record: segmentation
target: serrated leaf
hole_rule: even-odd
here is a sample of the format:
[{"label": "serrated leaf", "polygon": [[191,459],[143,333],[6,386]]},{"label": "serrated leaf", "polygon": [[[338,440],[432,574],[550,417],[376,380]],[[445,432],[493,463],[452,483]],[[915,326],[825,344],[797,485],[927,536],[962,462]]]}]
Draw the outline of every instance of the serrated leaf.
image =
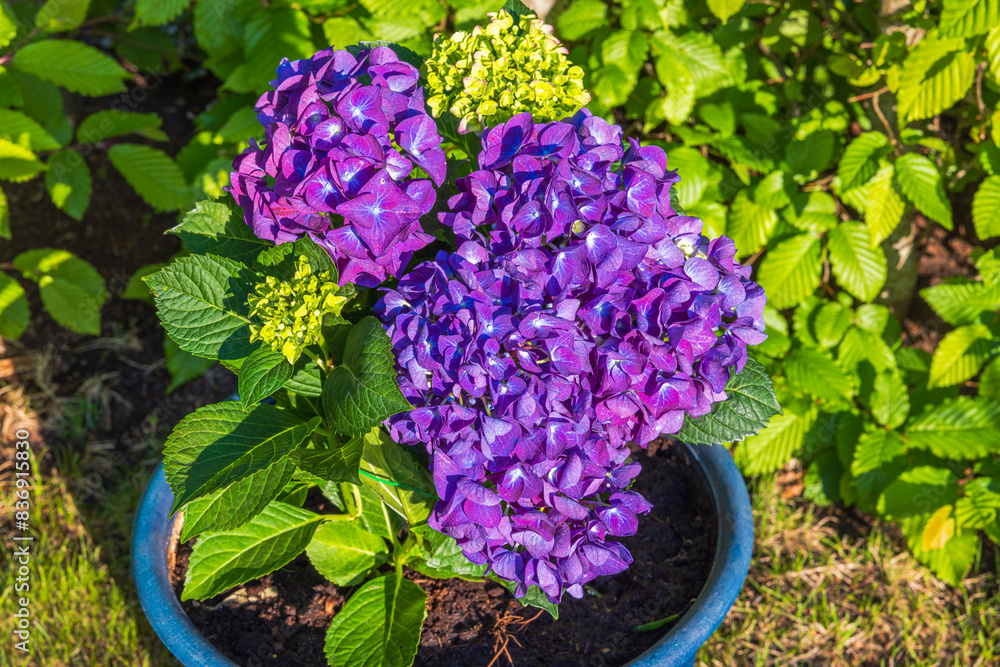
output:
[{"label": "serrated leaf", "polygon": [[757,435],[749,437],[736,449],[735,458],[744,474],[751,475],[762,474],[779,470],[803,445],[805,435],[812,423],[812,416],[808,414],[800,415],[787,410],[785,414],[772,417],[766,428]]},{"label": "serrated leaf", "polygon": [[739,191],[730,206],[727,224],[727,233],[734,240],[740,257],[744,257],[754,253],[765,245],[777,222],[778,217],[775,211],[755,203],[744,189]]},{"label": "serrated leaf", "polygon": [[475,580],[485,576],[486,566],[473,563],[466,557],[455,539],[434,529],[427,525],[412,527],[411,531],[416,533],[424,539],[424,554],[421,560],[415,561],[410,561],[410,566],[424,574],[436,578],[447,578],[456,577]]},{"label": "serrated leaf", "polygon": [[112,163],[144,201],[158,211],[169,211],[181,209],[187,206],[190,196],[190,192],[182,172],[175,162],[163,151],[144,145],[123,143],[112,146],[108,154]]},{"label": "serrated leaf", "polygon": [[879,335],[856,327],[851,327],[846,333],[838,349],[838,362],[844,369],[856,374],[858,370],[858,364],[865,362],[870,363],[876,372],[883,372],[894,367],[896,363],[894,356],[890,348]]},{"label": "serrated leaf", "polygon": [[10,240],[12,237],[10,227],[10,217],[9,206],[6,195],[2,189],[0,189],[0,238]]},{"label": "serrated leaf", "polygon": [[192,0],[137,0],[135,6],[135,15],[133,20],[132,27],[141,25],[148,26],[158,26],[168,23],[178,17],[191,4]]},{"label": "serrated leaf", "polygon": [[343,608],[334,618],[326,635],[325,654],[330,665],[334,667],[399,667],[411,664],[415,656],[426,611],[427,596],[418,585],[396,573],[390,573],[367,582],[351,597]]},{"label": "serrated leaf", "polygon": [[267,347],[262,346],[248,357],[240,368],[238,382],[238,390],[244,409],[271,395],[275,391],[282,387],[293,374],[293,367],[280,351],[275,351]]},{"label": "serrated leaf", "polygon": [[707,0],[707,5],[710,11],[724,23],[726,23],[741,10],[745,3],[745,0]]},{"label": "serrated leaf", "polygon": [[245,267],[229,259],[208,255],[180,258],[162,270],[146,278],[146,283],[152,289],[161,322],[169,335],[186,351],[205,358],[236,360],[247,356],[258,346],[250,343],[248,294],[250,289],[242,280]]},{"label": "serrated leaf", "polygon": [[365,444],[368,439],[379,437],[370,433],[363,435],[355,436],[345,444],[333,449],[298,449],[292,452],[291,457],[296,464],[298,468],[323,480],[334,482],[347,482],[358,485],[362,484],[359,473]]},{"label": "serrated leaf", "polygon": [[932,466],[917,466],[904,471],[899,475],[898,479],[888,486],[878,499],[878,512],[891,520],[898,520],[915,516],[928,516],[941,507],[953,503],[957,498],[957,479],[950,469]]},{"label": "serrated leaf", "polygon": [[886,135],[880,132],[866,132],[855,139],[845,148],[838,167],[838,175],[840,179],[841,188],[848,190],[861,186],[871,180],[879,170],[879,162],[889,151],[889,143]]},{"label": "serrated leaf", "polygon": [[14,143],[22,143],[22,137],[27,137],[27,147],[32,151],[45,151],[54,150],[60,147],[60,143],[43,127],[33,119],[19,111],[8,109],[0,109],[0,136]]},{"label": "serrated leaf", "polygon": [[310,561],[320,574],[335,584],[342,586],[354,586],[362,582],[365,576],[370,570],[388,559],[387,545],[384,539],[367,531],[356,521],[341,521],[328,521],[318,528],[306,550]]},{"label": "serrated leaf", "polygon": [[987,178],[981,183],[974,196],[972,214],[977,236],[982,239],[989,239],[1000,235],[1000,175],[995,175]]},{"label": "serrated leaf", "polygon": [[0,273],[0,337],[15,340],[19,338],[29,323],[30,313],[27,297],[21,285],[14,279],[4,273]]},{"label": "serrated leaf", "polygon": [[727,400],[714,404],[709,414],[694,418],[687,418],[677,435],[679,439],[692,444],[717,444],[736,441],[758,433],[775,414],[781,413],[781,408],[775,396],[771,379],[763,366],[752,355],[748,355],[744,369],[738,374],[732,374],[726,386]]},{"label": "serrated leaf", "polygon": [[870,401],[871,414],[880,424],[890,429],[896,429],[903,425],[909,414],[910,407],[908,390],[901,377],[894,373],[880,373],[876,379]]},{"label": "serrated leaf", "polygon": [[351,435],[364,434],[391,415],[410,409],[410,405],[401,392],[397,381],[391,342],[376,318],[369,316],[354,325],[347,337],[342,364],[333,369],[324,383],[322,399],[323,410],[330,428],[336,432]]},{"label": "serrated leaf", "polygon": [[825,349],[833,348],[839,343],[851,325],[853,318],[853,313],[850,308],[836,302],[830,302],[825,304],[817,311],[813,325],[817,342]]},{"label": "serrated leaf", "polygon": [[79,125],[76,132],[77,140],[86,143],[95,144],[113,137],[134,133],[149,139],[160,141],[165,141],[169,138],[160,128],[162,124],[162,118],[152,113],[141,113],[118,110],[100,110],[87,116]]},{"label": "serrated leaf", "polygon": [[694,148],[684,146],[671,149],[668,153],[668,163],[671,169],[676,170],[681,180],[671,188],[671,193],[676,192],[680,204],[685,210],[700,201],[706,189],[710,185],[712,166],[710,161]]},{"label": "serrated leaf", "polygon": [[805,180],[812,180],[832,165],[835,159],[835,151],[838,143],[837,136],[833,131],[826,129],[819,129],[799,138],[795,138],[786,146],[786,161],[792,173]]},{"label": "serrated leaf", "polygon": [[48,169],[45,176],[45,184],[50,197],[55,205],[77,221],[81,220],[88,207],[92,191],[92,181],[89,167],[80,154],[70,148],[50,155],[47,162]]},{"label": "serrated leaf", "polygon": [[798,348],[786,358],[785,367],[789,383],[810,396],[832,403],[849,401],[855,395],[855,387],[852,379],[828,353],[808,348]]},{"label": "serrated leaf", "polygon": [[167,439],[164,452],[164,471],[174,494],[174,511],[192,500],[215,492],[269,467],[286,456],[313,432],[320,421],[318,417],[307,422],[277,407],[259,403],[250,411],[245,411],[233,400],[200,408],[183,419]]},{"label": "serrated leaf", "polygon": [[965,486],[965,496],[956,500],[954,516],[959,528],[981,529],[996,519],[997,511],[1000,507],[1000,488],[995,479],[988,477],[980,477],[969,481]]},{"label": "serrated leaf", "polygon": [[168,232],[180,237],[191,252],[195,254],[213,254],[247,264],[253,261],[262,251],[274,245],[257,237],[243,219],[242,213],[226,203],[210,201],[201,201],[196,204],[193,210],[186,214],[182,222]]},{"label": "serrated leaf", "polygon": [[864,219],[869,235],[872,248],[877,246],[892,233],[901,220],[905,209],[905,203],[894,184],[894,168],[891,164],[882,167],[870,182]]},{"label": "serrated leaf", "polygon": [[377,493],[384,503],[405,519],[411,525],[420,524],[428,518],[437,500],[433,479],[427,467],[418,463],[406,449],[389,439],[383,430],[377,429],[365,441],[361,463],[362,483]]},{"label": "serrated leaf", "polygon": [[851,473],[855,478],[855,484],[862,497],[873,497],[882,492],[905,468],[905,442],[896,432],[878,429],[864,433],[858,438],[850,468]]},{"label": "serrated leaf", "polygon": [[901,191],[924,214],[948,229],[952,229],[952,208],[944,189],[940,172],[930,159],[923,155],[915,153],[909,153],[899,157],[895,163],[895,177]]},{"label": "serrated leaf", "polygon": [[569,5],[566,9],[559,14],[556,20],[556,25],[560,39],[573,41],[581,39],[591,32],[606,25],[607,19],[607,5],[599,0],[578,0]]},{"label": "serrated leaf", "polygon": [[942,35],[949,37],[970,37],[985,33],[994,27],[1000,25],[1000,0],[944,0],[939,26]]},{"label": "serrated leaf", "polygon": [[[521,605],[526,607],[530,606],[548,611],[554,620],[558,620],[559,614],[559,605],[550,601],[542,590],[536,585],[531,585],[524,596],[519,598],[515,598]],[[501,578],[491,572],[488,576],[488,578],[502,585],[514,596],[517,586],[515,583]]]},{"label": "serrated leaf", "polygon": [[204,536],[197,541],[190,557],[189,565],[181,600],[209,598],[235,586],[265,575],[286,565],[306,548],[324,517],[286,503],[272,502],[251,521],[233,530]]},{"label": "serrated leaf", "polygon": [[1000,356],[989,363],[980,375],[979,382],[979,396],[996,402],[1000,402]]},{"label": "serrated leaf", "polygon": [[207,496],[189,502],[183,508],[183,525],[180,539],[182,543],[201,533],[228,531],[246,523],[259,514],[282,493],[295,471],[295,465],[286,457],[279,460],[270,466]]},{"label": "serrated leaf", "polygon": [[26,181],[43,170],[44,166],[30,149],[21,145],[0,137],[0,180],[8,180],[18,182]]},{"label": "serrated leaf", "polygon": [[15,53],[12,62],[18,69],[79,94],[91,96],[107,95],[127,91],[122,81],[131,77],[116,61],[95,48],[80,41],[59,39],[49,39],[29,44]]},{"label": "serrated leaf", "polygon": [[959,283],[944,283],[919,290],[919,294],[943,320],[954,326],[959,326],[976,322],[984,314],[991,313],[1000,309],[1000,285],[987,286],[977,282],[963,282]]},{"label": "serrated leaf", "polygon": [[828,242],[832,272],[840,285],[858,299],[867,302],[875,299],[885,284],[888,270],[885,254],[880,247],[872,247],[869,234],[860,223],[850,221],[842,223],[830,231]]},{"label": "serrated leaf", "polygon": [[791,198],[791,205],[784,208],[781,212],[782,217],[792,226],[802,231],[806,231],[818,234],[829,231],[838,224],[837,203],[829,193],[821,191],[810,191],[810,192],[793,194]]},{"label": "serrated leaf", "polygon": [[48,248],[25,251],[14,258],[13,265],[26,277],[38,283],[43,305],[57,323],[75,332],[96,335],[100,334],[100,310],[107,298],[104,280],[93,266],[68,251]]},{"label": "serrated leaf", "polygon": [[761,264],[758,276],[758,282],[764,289],[771,304],[780,309],[793,307],[814,293],[820,283],[822,267],[822,249],[820,239],[817,235],[805,232],[782,241],[770,250]]},{"label": "serrated leaf", "polygon": [[56,86],[26,72],[21,71],[15,67],[5,68],[7,76],[16,85],[16,93],[11,99],[20,98],[20,110],[40,123],[50,135],[63,145],[67,144],[72,138],[73,131],[66,113],[62,91]]},{"label": "serrated leaf", "polygon": [[928,387],[948,386],[962,383],[976,375],[989,357],[992,338],[989,328],[981,324],[971,324],[953,330],[944,336],[935,350],[931,364]]},{"label": "serrated leaf", "polygon": [[197,379],[215,365],[215,360],[195,356],[181,349],[169,336],[164,336],[164,352],[166,360],[166,368],[170,374],[171,380],[166,390],[168,395],[187,382]]},{"label": "serrated leaf", "polygon": [[86,17],[89,6],[91,0],[48,0],[38,12],[35,18],[35,25],[47,33],[64,32],[77,29],[83,22]]},{"label": "serrated leaf", "polygon": [[17,34],[18,28],[18,21],[12,10],[8,7],[6,3],[0,3],[0,49],[5,49]]},{"label": "serrated leaf", "polygon": [[922,550],[942,549],[955,534],[955,519],[951,516],[953,507],[948,505],[940,508],[931,515],[924,527],[921,540]]},{"label": "serrated leaf", "polygon": [[226,81],[222,88],[242,92],[258,92],[266,89],[283,57],[293,60],[310,57],[314,50],[310,32],[310,22],[306,13],[290,7],[284,7],[261,12],[244,25],[243,36],[244,52],[239,64]]},{"label": "serrated leaf", "polygon": [[152,293],[144,281],[145,277],[153,274],[168,265],[164,263],[153,263],[139,268],[130,278],[121,296],[124,299],[140,300],[153,306],[154,302]]},{"label": "serrated leaf", "polygon": [[926,410],[910,423],[906,431],[909,448],[925,449],[942,458],[962,460],[979,458],[1000,450],[1000,405],[964,396],[960,396],[945,401]]},{"label": "serrated leaf", "polygon": [[634,78],[644,63],[649,49],[647,37],[644,32],[627,30],[618,30],[605,38],[601,44],[601,55],[603,63],[618,65],[627,76]]},{"label": "serrated leaf", "polygon": [[906,122],[931,117],[947,109],[960,100],[971,87],[975,73],[975,59],[973,53],[966,50],[963,39],[939,39],[931,37],[921,40],[909,53],[903,64],[897,96],[899,114]]}]

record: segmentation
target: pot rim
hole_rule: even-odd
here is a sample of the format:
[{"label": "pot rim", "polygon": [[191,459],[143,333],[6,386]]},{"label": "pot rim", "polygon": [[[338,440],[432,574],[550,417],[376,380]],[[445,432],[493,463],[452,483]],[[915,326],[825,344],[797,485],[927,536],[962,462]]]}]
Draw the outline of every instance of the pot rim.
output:
[{"label": "pot rim", "polygon": [[[694,656],[722,622],[738,596],[748,572],[753,548],[753,524],[749,496],[743,479],[726,448],[721,445],[692,445],[680,443],[686,448],[715,501],[718,523],[716,554],[706,583],[693,604],[670,631],[647,651],[629,663],[625,667],[679,667],[693,664]],[[143,494],[134,522],[131,549],[132,574],[140,604],[153,629],[170,652],[187,667],[239,667],[212,644],[198,631],[182,608],[170,582],[168,566],[171,538],[176,520],[169,515],[174,498],[160,463]]]}]

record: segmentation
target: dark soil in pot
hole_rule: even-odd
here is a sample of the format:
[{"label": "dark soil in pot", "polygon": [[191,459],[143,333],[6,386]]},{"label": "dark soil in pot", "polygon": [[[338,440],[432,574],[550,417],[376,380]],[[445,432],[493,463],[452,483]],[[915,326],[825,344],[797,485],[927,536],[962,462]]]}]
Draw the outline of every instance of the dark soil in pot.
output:
[{"label": "dark soil in pot", "polygon": [[[673,624],[642,633],[634,627],[683,613],[704,586],[715,555],[717,520],[711,496],[685,450],[659,440],[637,456],[644,466],[634,487],[655,505],[653,512],[641,519],[638,535],[623,540],[635,559],[630,569],[616,576],[598,578],[580,601],[564,595],[558,622],[535,608],[525,608],[497,584],[431,579],[412,570],[407,574],[429,594],[428,613],[415,665],[473,667],[513,665],[520,667],[551,667],[624,664],[652,646]],[[284,569],[204,602],[184,601],[184,609],[203,635],[238,664],[250,667],[309,667],[326,665],[323,649],[326,628],[352,592],[325,581],[303,555]],[[178,594],[186,571],[190,545],[180,545],[173,574]]]}]

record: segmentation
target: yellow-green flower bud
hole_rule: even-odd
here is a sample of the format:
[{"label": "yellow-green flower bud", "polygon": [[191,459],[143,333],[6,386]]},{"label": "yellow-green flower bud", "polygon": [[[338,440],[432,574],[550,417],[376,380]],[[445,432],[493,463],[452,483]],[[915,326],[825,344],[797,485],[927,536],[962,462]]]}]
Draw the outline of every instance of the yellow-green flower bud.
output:
[{"label": "yellow-green flower bud", "polygon": [[284,282],[272,276],[268,276],[255,287],[255,292],[249,296],[251,341],[261,340],[274,350],[282,353],[290,363],[295,363],[306,347],[319,343],[324,315],[328,313],[339,316],[348,298],[337,294],[339,289],[329,272],[314,273],[306,256],[300,256],[297,260],[295,273],[290,282]]},{"label": "yellow-green flower bud", "polygon": [[467,132],[499,124],[522,112],[530,112],[535,122],[546,122],[571,116],[591,99],[583,85],[583,70],[568,61],[566,49],[551,34],[553,29],[531,14],[520,17],[518,23],[505,9],[490,15],[491,21],[484,30],[480,25],[470,32],[456,32],[449,38],[436,37],[432,55],[427,61],[427,83],[428,105],[433,116],[438,117],[447,110],[460,119],[460,131]]}]

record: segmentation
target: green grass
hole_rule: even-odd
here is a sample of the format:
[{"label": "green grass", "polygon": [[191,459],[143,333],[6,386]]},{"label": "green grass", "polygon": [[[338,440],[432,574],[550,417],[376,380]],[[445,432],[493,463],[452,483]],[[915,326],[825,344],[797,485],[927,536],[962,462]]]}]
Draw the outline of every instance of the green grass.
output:
[{"label": "green grass", "polygon": [[754,560],[741,596],[720,629],[699,653],[698,664],[714,666],[747,665],[952,665],[965,667],[996,664],[1000,649],[1000,604],[995,577],[987,575],[967,579],[961,589],[954,589],[936,580],[879,524],[864,535],[851,535],[844,514],[807,504],[790,503],[781,499],[773,477],[752,483],[756,537]]},{"label": "green grass", "polygon": [[[153,666],[158,667],[176,664],[152,633],[135,599],[128,576],[128,526],[122,524],[123,508],[133,508],[142,490],[142,485],[123,483],[115,496],[107,498],[107,508],[96,522],[88,522],[83,519],[64,483],[56,476],[36,483],[32,525],[34,559],[31,564],[31,593],[13,593],[14,575],[9,566],[8,540],[0,556],[0,598],[5,601],[3,613],[0,617],[0,636],[8,643],[14,629],[12,600],[28,594],[34,619],[29,656],[14,652],[11,643],[0,649],[0,665],[36,665],[40,667],[127,665],[136,667]],[[101,543],[111,548],[98,546],[88,526],[96,533],[101,530]]]}]

